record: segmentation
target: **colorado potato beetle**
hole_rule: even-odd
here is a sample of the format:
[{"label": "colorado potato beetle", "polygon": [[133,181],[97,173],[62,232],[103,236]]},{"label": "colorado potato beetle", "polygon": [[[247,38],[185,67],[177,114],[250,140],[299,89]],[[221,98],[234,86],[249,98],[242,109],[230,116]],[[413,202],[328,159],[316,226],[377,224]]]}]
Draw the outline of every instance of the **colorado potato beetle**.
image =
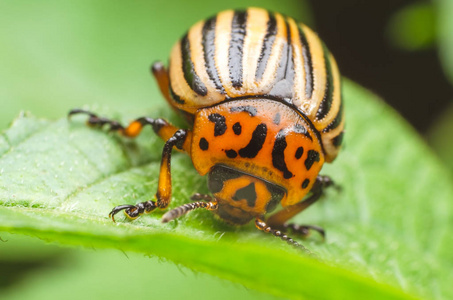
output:
[{"label": "colorado potato beetle", "polygon": [[[168,222],[198,208],[211,210],[228,223],[242,225],[254,219],[257,228],[278,237],[293,245],[303,247],[283,232],[289,230],[306,236],[312,228],[324,235],[323,229],[317,226],[288,224],[287,221],[319,199],[325,187],[333,185],[329,177],[318,175],[325,161],[330,163],[336,158],[342,143],[344,123],[339,69],[333,57],[324,44],[312,30],[289,17],[258,8],[249,8],[245,10],[228,10],[193,25],[171,50],[168,71],[161,62],[153,63],[152,70],[164,98],[191,124],[191,129],[179,129],[163,119],[140,117],[125,127],[115,121],[100,117],[89,111],[78,109],[70,111],[69,116],[80,113],[89,115],[88,124],[101,127],[105,125],[127,137],[136,137],[145,125],[151,125],[156,134],[166,142],[163,150],[157,192],[154,199],[134,205],[119,205],[108,214],[114,220],[114,215],[123,210],[126,216],[133,219],[156,208],[166,209],[171,201],[171,155],[173,147],[185,151],[191,158],[195,169],[202,175],[208,175],[208,186],[212,195],[196,194],[191,199],[196,201],[176,208],[163,215],[162,222]],[[280,203],[283,208],[266,219],[266,215],[272,212]]]}]

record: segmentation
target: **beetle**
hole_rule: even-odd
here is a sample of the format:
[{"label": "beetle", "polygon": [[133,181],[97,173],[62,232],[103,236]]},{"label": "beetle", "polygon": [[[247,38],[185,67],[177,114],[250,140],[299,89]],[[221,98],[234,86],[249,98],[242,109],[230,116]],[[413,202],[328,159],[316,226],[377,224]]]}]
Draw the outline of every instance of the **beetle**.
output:
[{"label": "beetle", "polygon": [[[245,10],[228,10],[194,24],[174,46],[171,52],[168,71],[160,61],[153,64],[152,70],[162,94],[171,106],[178,111],[192,125],[190,129],[177,128],[165,120],[140,117],[126,127],[113,120],[101,117],[89,111],[74,108],[68,115],[88,114],[88,125],[101,127],[105,125],[126,137],[136,137],[145,125],[150,125],[156,134],[165,141],[158,180],[158,187],[154,199],[134,205],[121,205],[114,208],[109,215],[113,221],[116,214],[122,210],[128,218],[134,219],[157,208],[166,209],[171,202],[171,156],[173,147],[185,151],[191,158],[195,169],[202,175],[208,175],[208,185],[211,195],[195,194],[191,199],[196,201],[176,208],[163,215],[162,222],[169,222],[197,208],[209,209],[228,223],[242,225],[254,220],[257,228],[280,238],[295,246],[304,247],[284,233],[288,230],[307,236],[312,229],[324,235],[324,230],[318,226],[289,224],[288,220],[318,200],[326,187],[334,184],[330,177],[318,175],[324,163],[333,161],[340,150],[344,132],[344,117],[339,70],[334,58],[324,44],[311,29],[289,17],[259,8],[249,8]],[[282,209],[265,219],[281,203]]]}]

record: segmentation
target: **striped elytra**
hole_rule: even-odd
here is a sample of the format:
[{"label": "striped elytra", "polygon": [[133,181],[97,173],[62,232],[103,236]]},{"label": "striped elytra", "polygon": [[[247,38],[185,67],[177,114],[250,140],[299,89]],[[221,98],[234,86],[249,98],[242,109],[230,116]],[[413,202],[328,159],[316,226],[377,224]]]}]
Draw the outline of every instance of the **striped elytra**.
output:
[{"label": "striped elytra", "polygon": [[312,30],[303,24],[298,24],[291,18],[259,8],[250,8],[242,11],[223,11],[213,17],[195,24],[174,47],[170,59],[170,88],[175,98],[174,105],[180,109],[193,114],[197,109],[239,97],[262,97],[283,101],[309,118],[321,134],[327,162],[334,160],[341,145],[341,139],[344,126],[341,93],[340,74],[335,60],[324,44]]},{"label": "striped elytra", "polygon": [[341,143],[344,125],[342,105],[340,74],[335,60],[324,44],[310,28],[280,14],[257,8],[249,8],[245,10],[230,10],[221,12],[211,18],[196,23],[174,47],[171,54],[169,67],[170,83],[170,91],[174,99],[172,105],[193,115],[200,108],[239,98],[256,97],[281,101],[307,117],[320,134],[327,163],[333,161],[338,153]]}]

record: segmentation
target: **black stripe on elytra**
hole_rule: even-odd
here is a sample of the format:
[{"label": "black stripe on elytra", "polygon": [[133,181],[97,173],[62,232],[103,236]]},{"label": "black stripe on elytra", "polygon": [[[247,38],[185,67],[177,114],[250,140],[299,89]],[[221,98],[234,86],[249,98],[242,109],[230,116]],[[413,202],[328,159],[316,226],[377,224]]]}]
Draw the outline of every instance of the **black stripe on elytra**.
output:
[{"label": "black stripe on elytra", "polygon": [[214,132],[214,136],[216,136],[223,135],[227,129],[227,126],[225,120],[226,120],[225,117],[217,113],[213,113],[208,116],[209,121],[215,123]]},{"label": "black stripe on elytra", "polygon": [[[324,128],[322,132],[325,133],[330,131],[338,127],[338,126],[341,122],[343,119],[343,102],[340,103],[340,107],[336,117],[335,118],[326,128]],[[341,101],[341,99],[339,100]]]},{"label": "black stripe on elytra", "polygon": [[313,139],[309,132],[308,131],[303,125],[299,124],[295,124],[294,127],[294,132],[299,133],[297,134],[302,134],[304,135],[311,140],[313,140]]},{"label": "black stripe on elytra", "polygon": [[309,150],[307,154],[307,157],[304,163],[307,170],[307,171],[310,170],[310,169],[314,163],[315,162],[319,162],[320,160],[319,152],[318,152],[314,150]]},{"label": "black stripe on elytra", "polygon": [[344,134],[343,130],[341,133],[332,139],[332,143],[335,147],[339,147],[342,143]]},{"label": "black stripe on elytra", "polygon": [[232,127],[233,131],[235,134],[236,135],[240,135],[242,131],[242,127],[240,123],[238,122],[236,122]]},{"label": "black stripe on elytra", "polygon": [[242,87],[243,83],[243,52],[244,40],[246,35],[247,13],[246,11],[235,11],[232,22],[231,27],[231,37],[230,41],[228,63],[229,61],[229,72],[231,81],[234,88],[238,89]]},{"label": "black stripe on elytra", "polygon": [[293,86],[295,73],[294,64],[294,54],[292,42],[291,31],[291,27],[290,27],[288,22],[286,22],[287,31],[288,49],[288,59],[285,72],[285,78],[289,83],[291,87]]},{"label": "black stripe on elytra", "polygon": [[181,104],[185,104],[185,101],[178,96],[174,91],[172,88],[171,83],[170,81],[169,83],[169,92],[171,97],[176,103]]},{"label": "black stripe on elytra", "polygon": [[202,31],[202,43],[205,63],[205,67],[208,75],[210,79],[214,84],[217,90],[219,90],[223,95],[225,92],[222,84],[216,67],[215,58],[215,40],[216,36],[215,34],[216,20],[217,16],[211,18],[204,23]]},{"label": "black stripe on elytra", "polygon": [[329,56],[329,52],[325,45],[323,43],[323,48],[325,64],[326,76],[326,82],[325,91],[323,99],[320,104],[316,115],[316,119],[318,120],[322,120],[329,112],[330,111],[333,99],[333,80],[330,60]]},{"label": "black stripe on elytra", "polygon": [[293,175],[288,169],[285,160],[284,150],[286,149],[287,145],[286,138],[286,134],[284,130],[280,130],[275,139],[274,146],[272,152],[272,162],[274,167],[283,172],[283,175],[285,179],[289,179],[289,178],[293,177]]},{"label": "black stripe on elytra", "polygon": [[244,111],[248,113],[249,113],[249,115],[253,117],[256,116],[257,112],[257,111],[256,107],[252,106],[238,106],[236,107],[232,107],[230,108],[230,112],[240,112]]},{"label": "black stripe on elytra", "polygon": [[267,134],[267,128],[266,124],[262,123],[255,128],[255,129],[252,134],[252,137],[247,146],[239,150],[239,155],[244,158],[253,158],[258,154],[262,147],[265,141]]},{"label": "black stripe on elytra", "polygon": [[284,79],[286,79],[290,87],[294,86],[293,85],[294,77],[294,64],[293,51],[291,41],[291,30],[287,20],[285,20],[286,32],[287,32],[286,41],[283,47],[275,79],[275,84]]},{"label": "black stripe on elytra", "polygon": [[257,81],[261,80],[266,68],[269,58],[271,55],[274,42],[277,31],[277,24],[274,13],[268,12],[268,16],[267,29],[266,33],[264,37],[261,51],[260,56],[258,60],[258,63],[256,72],[255,77]]},{"label": "black stripe on elytra", "polygon": [[304,152],[304,148],[302,147],[298,147],[297,151],[296,149],[295,157],[296,159],[300,159],[302,156]]},{"label": "black stripe on elytra", "polygon": [[301,42],[302,48],[302,55],[304,60],[305,80],[305,95],[308,100],[312,97],[313,90],[314,88],[313,83],[314,85],[313,76],[313,65],[312,58],[308,41],[302,28],[299,25],[299,37]]},{"label": "black stripe on elytra", "polygon": [[254,207],[256,203],[257,196],[256,192],[255,183],[253,182],[248,185],[242,188],[238,189],[232,198],[232,200],[237,201],[244,199],[246,200],[249,207]]},{"label": "black stripe on elytra", "polygon": [[207,96],[207,88],[196,73],[194,67],[192,59],[191,60],[190,43],[188,38],[188,34],[185,34],[181,41],[182,68],[183,69],[184,77],[188,85],[198,94],[202,96]]},{"label": "black stripe on elytra", "polygon": [[201,150],[205,151],[208,150],[209,146],[209,142],[204,138],[202,137],[199,142],[199,146]]},{"label": "black stripe on elytra", "polygon": [[310,182],[310,180],[309,179],[305,179],[302,184],[301,186],[303,189],[307,188]]}]

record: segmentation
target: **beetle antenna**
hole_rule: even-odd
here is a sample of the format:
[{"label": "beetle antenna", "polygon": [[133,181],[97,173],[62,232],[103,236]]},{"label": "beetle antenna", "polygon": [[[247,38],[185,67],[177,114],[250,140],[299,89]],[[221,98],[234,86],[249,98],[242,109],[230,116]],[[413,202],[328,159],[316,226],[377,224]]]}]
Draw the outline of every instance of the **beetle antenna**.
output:
[{"label": "beetle antenna", "polygon": [[218,204],[216,200],[212,200],[214,201],[207,202],[203,202],[201,201],[185,204],[169,211],[163,215],[161,219],[162,223],[166,223],[182,216],[193,210],[200,208],[204,208],[208,210],[215,210],[218,208]]},{"label": "beetle antenna", "polygon": [[269,233],[282,240],[287,242],[288,244],[293,246],[294,247],[302,250],[308,254],[309,255],[315,258],[318,258],[317,255],[312,252],[301,244],[295,241],[290,237],[284,233],[279,230],[277,230],[273,229],[266,224],[262,219],[258,218],[255,221],[255,226],[260,230],[261,230],[266,233]]}]

